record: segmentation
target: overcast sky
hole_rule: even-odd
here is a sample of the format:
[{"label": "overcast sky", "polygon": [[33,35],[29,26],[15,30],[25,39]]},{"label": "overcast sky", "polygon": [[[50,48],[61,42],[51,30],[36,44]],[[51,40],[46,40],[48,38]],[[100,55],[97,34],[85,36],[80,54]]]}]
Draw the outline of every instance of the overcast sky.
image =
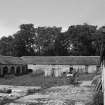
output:
[{"label": "overcast sky", "polygon": [[0,36],[6,35],[4,36],[11,35],[17,31],[18,29],[19,31],[19,25],[25,23],[32,23],[36,26],[59,26],[63,27],[63,30],[67,28],[68,26],[76,24],[81,24],[85,23],[92,24],[100,26],[105,25],[105,0],[0,0]]}]

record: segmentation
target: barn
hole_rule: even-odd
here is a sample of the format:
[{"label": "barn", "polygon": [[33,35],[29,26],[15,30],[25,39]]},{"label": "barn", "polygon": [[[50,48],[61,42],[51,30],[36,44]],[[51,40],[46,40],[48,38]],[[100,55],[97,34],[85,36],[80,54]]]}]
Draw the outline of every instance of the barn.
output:
[{"label": "barn", "polygon": [[26,73],[27,67],[26,63],[20,58],[19,57],[5,56],[1,56],[0,54],[0,76],[3,76],[11,74],[18,75]]},{"label": "barn", "polygon": [[44,71],[45,75],[46,76],[50,76],[53,72],[56,77],[58,76],[61,76],[63,72],[68,72],[71,66],[74,68],[72,69],[79,70],[80,73],[94,73],[98,68],[99,70],[99,56],[22,56],[24,57],[20,57],[27,63],[28,67],[28,69],[32,69],[33,71],[42,70]]}]

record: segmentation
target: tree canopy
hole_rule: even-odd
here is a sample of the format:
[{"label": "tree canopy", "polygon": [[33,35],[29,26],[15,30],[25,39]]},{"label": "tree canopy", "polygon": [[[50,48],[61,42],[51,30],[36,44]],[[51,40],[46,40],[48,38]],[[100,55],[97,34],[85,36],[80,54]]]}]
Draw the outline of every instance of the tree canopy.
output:
[{"label": "tree canopy", "polygon": [[55,27],[57,26],[51,27],[34,27],[34,25],[32,24],[22,24],[21,23],[20,28],[17,32],[12,35],[7,37],[3,36],[0,40],[0,53],[1,55],[12,56],[52,56],[89,56],[100,55],[101,48],[102,46],[105,47],[105,26],[103,26],[99,28],[97,28],[97,26],[85,24],[81,25],[75,25],[69,26],[68,30],[66,32],[62,32],[62,27]]}]

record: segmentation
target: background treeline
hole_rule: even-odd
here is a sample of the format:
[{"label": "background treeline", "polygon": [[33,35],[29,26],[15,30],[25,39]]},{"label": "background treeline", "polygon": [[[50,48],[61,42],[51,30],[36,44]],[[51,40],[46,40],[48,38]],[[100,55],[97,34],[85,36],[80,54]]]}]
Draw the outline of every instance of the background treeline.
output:
[{"label": "background treeline", "polygon": [[37,27],[37,28],[32,24],[21,24],[20,27],[19,31],[12,35],[7,37],[3,36],[0,40],[0,53],[1,55],[10,56],[50,56],[71,56],[69,55],[78,56],[89,56],[100,55],[100,50],[102,50],[103,45],[102,47],[104,40],[105,42],[105,30],[104,32],[105,26],[103,26],[99,28],[97,28],[97,26],[85,24],[81,25],[75,25],[69,26],[68,30],[65,32],[61,32],[62,28],[60,27]]}]

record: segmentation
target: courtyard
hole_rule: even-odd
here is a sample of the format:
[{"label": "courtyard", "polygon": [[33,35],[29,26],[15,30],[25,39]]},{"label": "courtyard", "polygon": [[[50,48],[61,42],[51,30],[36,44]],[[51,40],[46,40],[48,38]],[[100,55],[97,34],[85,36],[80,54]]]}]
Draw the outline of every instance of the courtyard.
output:
[{"label": "courtyard", "polygon": [[62,77],[55,78],[50,76],[51,77],[44,77],[43,75],[37,76],[33,75],[35,74],[29,73],[31,74],[15,77],[17,76],[12,77],[0,78],[0,89],[4,89],[3,88],[6,90],[10,89],[13,91],[10,93],[0,93],[1,101],[2,105],[39,105],[88,105],[88,103],[92,103],[93,92],[93,88],[91,86],[91,81],[94,75],[95,74],[81,74],[79,77],[80,84],[79,84],[75,86],[70,84],[68,80],[66,78]]}]

